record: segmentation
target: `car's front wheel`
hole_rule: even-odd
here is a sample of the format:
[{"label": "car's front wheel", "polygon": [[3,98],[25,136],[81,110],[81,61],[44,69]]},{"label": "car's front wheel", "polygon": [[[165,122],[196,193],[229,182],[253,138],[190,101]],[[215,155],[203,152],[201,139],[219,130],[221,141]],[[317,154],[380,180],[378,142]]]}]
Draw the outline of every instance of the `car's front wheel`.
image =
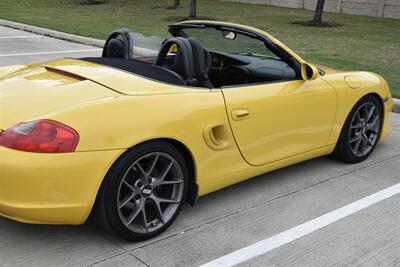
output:
[{"label": "car's front wheel", "polygon": [[96,203],[95,214],[101,225],[124,239],[133,240],[143,240],[154,237],[169,227],[178,215],[184,202],[187,190],[188,180],[188,170],[184,159],[178,150],[167,142],[156,141],[140,145],[124,154],[114,165],[109,172],[100,190]]},{"label": "car's front wheel", "polygon": [[334,157],[348,163],[357,163],[366,159],[373,151],[378,141],[380,136],[383,117],[382,116],[383,113],[381,105],[378,99],[371,95],[367,95],[358,102],[352,110],[347,119],[343,128],[339,139],[333,154]]}]

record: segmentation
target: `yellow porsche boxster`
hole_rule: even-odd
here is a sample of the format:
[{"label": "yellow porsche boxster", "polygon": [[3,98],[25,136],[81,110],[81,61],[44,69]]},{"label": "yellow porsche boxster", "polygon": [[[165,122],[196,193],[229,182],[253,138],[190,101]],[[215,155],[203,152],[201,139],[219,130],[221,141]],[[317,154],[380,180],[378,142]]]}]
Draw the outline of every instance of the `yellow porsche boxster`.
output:
[{"label": "yellow porsche boxster", "polygon": [[193,204],[198,197],[260,174],[323,155],[330,155],[349,163],[357,163],[367,158],[381,139],[390,131],[388,118],[393,102],[387,82],[379,75],[367,72],[344,72],[308,63],[279,41],[266,32],[247,26],[221,22],[201,21],[185,21],[170,26],[171,39],[161,41],[156,49],[136,46],[135,34],[125,29],[115,30],[107,40],[101,57],[76,59],[66,58],[38,64],[12,66],[0,68],[0,214],[17,221],[44,224],[83,224],[91,214],[104,227],[118,236],[131,240],[141,240],[153,237],[165,230],[176,218],[185,202]]}]

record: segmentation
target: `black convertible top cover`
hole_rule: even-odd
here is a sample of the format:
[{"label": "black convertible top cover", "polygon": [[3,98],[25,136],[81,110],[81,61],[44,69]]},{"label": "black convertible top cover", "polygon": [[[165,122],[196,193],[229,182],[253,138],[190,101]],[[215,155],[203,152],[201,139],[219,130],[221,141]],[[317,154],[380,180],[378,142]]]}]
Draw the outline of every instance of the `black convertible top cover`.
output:
[{"label": "black convertible top cover", "polygon": [[82,60],[119,69],[148,78],[154,80],[177,85],[186,85],[182,78],[180,78],[178,74],[176,74],[171,71],[161,67],[152,64],[137,60],[133,59],[114,58],[102,57],[88,57],[79,59]]}]

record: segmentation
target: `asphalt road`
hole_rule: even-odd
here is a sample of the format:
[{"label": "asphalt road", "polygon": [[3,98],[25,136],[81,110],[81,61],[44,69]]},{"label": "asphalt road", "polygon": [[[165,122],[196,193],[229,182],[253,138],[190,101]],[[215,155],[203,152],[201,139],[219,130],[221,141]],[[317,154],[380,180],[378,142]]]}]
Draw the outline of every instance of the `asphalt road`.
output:
[{"label": "asphalt road", "polygon": [[[0,218],[0,266],[197,266],[236,252],[229,259],[244,266],[323,266],[327,265],[344,266],[352,265],[373,266],[400,266],[400,194],[395,194],[353,213],[342,219],[337,218],[321,229],[316,228],[308,233],[295,230],[304,223],[311,228],[317,226],[319,221],[311,221],[329,212],[340,213],[342,208],[379,191],[400,183],[400,114],[392,114],[391,118],[393,130],[391,135],[379,145],[368,160],[355,166],[334,161],[327,157],[315,159],[261,176],[201,198],[194,208],[186,206],[176,222],[158,238],[143,243],[128,243],[107,235],[90,223],[80,226],[48,226],[23,224]],[[7,65],[43,61],[60,57],[79,57],[99,55],[100,51],[90,47],[39,36],[24,32],[0,27],[0,65]],[[272,240],[281,244],[274,249],[266,249],[245,261],[241,260],[253,252],[251,245],[262,240],[270,247]],[[302,235],[297,239],[291,239],[293,232]],[[249,248],[243,252],[238,249]]]}]

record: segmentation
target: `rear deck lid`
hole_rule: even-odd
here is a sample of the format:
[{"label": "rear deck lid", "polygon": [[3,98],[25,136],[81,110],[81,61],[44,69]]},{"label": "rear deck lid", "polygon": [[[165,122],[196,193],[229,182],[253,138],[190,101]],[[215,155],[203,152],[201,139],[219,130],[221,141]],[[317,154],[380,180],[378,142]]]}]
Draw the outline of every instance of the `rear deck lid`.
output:
[{"label": "rear deck lid", "polygon": [[30,120],[33,118],[67,107],[99,99],[118,96],[119,94],[85,78],[67,73],[54,69],[43,67],[35,66],[33,67],[28,67],[8,75],[0,79],[0,130],[4,130],[18,123]]},{"label": "rear deck lid", "polygon": [[188,93],[202,91],[206,91],[201,88],[192,88],[181,86],[177,86],[153,80],[118,69],[86,61],[74,59],[61,59],[41,64],[44,66],[60,70],[89,79],[106,87],[122,94],[131,95],[144,95],[165,94]]}]

